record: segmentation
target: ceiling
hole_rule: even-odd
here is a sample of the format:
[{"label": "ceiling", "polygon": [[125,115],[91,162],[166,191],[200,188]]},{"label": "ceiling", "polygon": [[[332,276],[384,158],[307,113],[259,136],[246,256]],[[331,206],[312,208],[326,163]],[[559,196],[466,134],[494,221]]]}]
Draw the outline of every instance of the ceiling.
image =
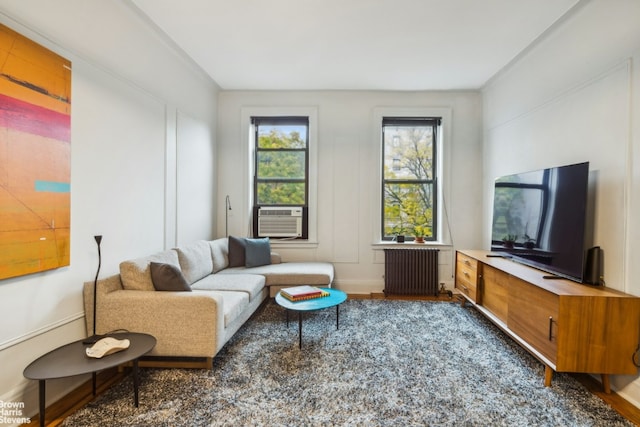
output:
[{"label": "ceiling", "polygon": [[171,39],[225,90],[451,90],[480,88],[573,8],[579,0],[234,0],[129,0],[135,7]]}]

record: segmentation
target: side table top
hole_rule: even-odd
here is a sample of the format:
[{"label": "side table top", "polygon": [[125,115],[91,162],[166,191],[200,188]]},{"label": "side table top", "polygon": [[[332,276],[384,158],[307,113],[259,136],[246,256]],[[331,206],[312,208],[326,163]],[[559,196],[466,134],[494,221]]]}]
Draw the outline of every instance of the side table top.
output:
[{"label": "side table top", "polygon": [[347,294],[344,292],[336,289],[328,288],[319,288],[324,291],[329,292],[328,296],[310,299],[294,302],[289,300],[282,296],[280,292],[278,292],[275,298],[277,304],[288,309],[298,311],[312,311],[332,307],[343,303],[347,298]]},{"label": "side table top", "polygon": [[26,367],[23,374],[27,379],[42,380],[60,378],[95,372],[113,367],[137,359],[150,351],[156,345],[156,338],[148,334],[127,332],[107,335],[119,339],[127,339],[131,342],[129,348],[103,357],[99,359],[91,358],[86,355],[85,349],[91,346],[83,343],[86,338],[61,346],[41,356]]}]

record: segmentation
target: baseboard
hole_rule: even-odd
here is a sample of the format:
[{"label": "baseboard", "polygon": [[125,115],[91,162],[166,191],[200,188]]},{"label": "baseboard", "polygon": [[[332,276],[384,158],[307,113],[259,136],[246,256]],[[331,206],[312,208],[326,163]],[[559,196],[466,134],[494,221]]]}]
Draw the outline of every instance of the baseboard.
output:
[{"label": "baseboard", "polygon": [[[640,396],[640,382],[636,376],[633,381],[620,388],[620,382],[617,377],[614,376],[612,380],[612,389],[619,395],[627,401],[636,407],[640,409],[640,402],[637,398],[637,396]],[[629,377],[622,377],[622,379],[626,379]]]},{"label": "baseboard", "polygon": [[333,282],[332,286],[345,292],[348,294],[370,294],[373,292],[381,292],[384,288],[384,282],[379,280],[340,280],[338,279]]}]

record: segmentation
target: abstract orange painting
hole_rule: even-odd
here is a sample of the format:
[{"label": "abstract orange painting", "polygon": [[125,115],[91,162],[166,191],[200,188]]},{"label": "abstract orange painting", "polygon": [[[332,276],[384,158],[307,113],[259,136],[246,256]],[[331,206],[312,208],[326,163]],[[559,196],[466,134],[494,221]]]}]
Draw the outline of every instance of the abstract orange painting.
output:
[{"label": "abstract orange painting", "polygon": [[0,279],[18,276],[68,266],[70,262],[70,194],[71,128],[71,62],[53,52],[0,24]]}]

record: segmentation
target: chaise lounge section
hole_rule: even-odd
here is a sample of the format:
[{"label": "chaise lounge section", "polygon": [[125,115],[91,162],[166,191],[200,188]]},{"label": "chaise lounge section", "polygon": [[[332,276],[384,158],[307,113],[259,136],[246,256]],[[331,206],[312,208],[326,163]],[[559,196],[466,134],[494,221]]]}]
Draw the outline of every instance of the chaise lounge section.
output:
[{"label": "chaise lounge section", "polygon": [[[124,261],[120,265],[120,273],[97,281],[96,334],[104,334],[121,330],[152,334],[157,340],[157,344],[149,354],[157,359],[188,358],[204,359],[206,366],[210,367],[214,356],[269,296],[274,296],[281,288],[304,284],[331,287],[334,279],[333,264],[325,262],[281,262],[279,254],[271,253],[268,239],[240,239],[231,237],[207,241],[200,241],[137,259]],[[85,282],[83,292],[86,314],[93,312],[93,282]],[[245,266],[238,265],[238,253],[245,244]],[[86,315],[86,326],[89,335],[93,330],[93,317]]]}]

